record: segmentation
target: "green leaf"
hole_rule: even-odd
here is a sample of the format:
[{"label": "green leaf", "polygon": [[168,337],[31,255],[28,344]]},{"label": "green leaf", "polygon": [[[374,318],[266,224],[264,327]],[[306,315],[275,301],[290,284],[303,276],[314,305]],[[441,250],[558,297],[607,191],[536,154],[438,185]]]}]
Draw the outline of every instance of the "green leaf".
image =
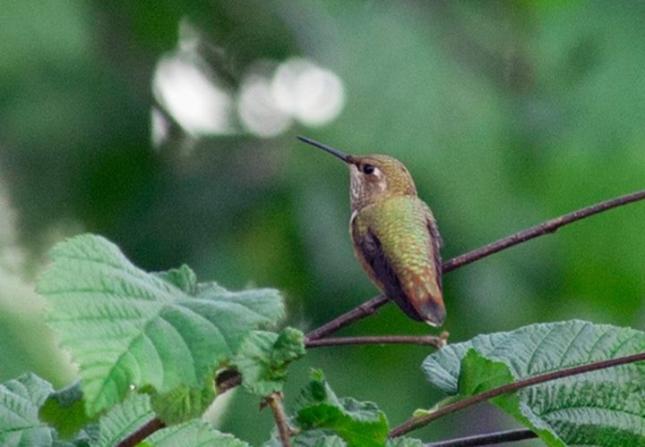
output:
[{"label": "green leaf", "polygon": [[[459,382],[460,394],[467,396],[483,392],[515,381],[508,366],[502,362],[490,360],[471,348],[462,360],[462,367]],[[531,429],[550,445],[560,446],[564,445],[561,439],[542,421],[528,411],[523,411],[523,405],[517,392],[496,397],[490,401],[513,416],[523,424]]]},{"label": "green leaf", "polygon": [[49,302],[48,324],[60,335],[62,345],[68,349],[79,364],[82,386],[87,403],[87,412],[92,415],[121,401],[132,387],[150,386],[160,393],[168,393],[181,385],[198,389],[219,365],[231,359],[245,336],[252,330],[275,323],[284,313],[281,297],[276,290],[264,289],[230,292],[214,284],[195,284],[192,272],[186,267],[164,273],[150,274],[136,267],[121,253],[117,246],[99,236],[81,235],[59,244],[49,253],[54,263],[38,282],[38,290]]},{"label": "green leaf", "polygon": [[85,404],[79,381],[71,385],[53,393],[49,396],[39,411],[39,416],[41,420],[56,428],[58,435],[64,439],[68,439],[72,437],[93,420],[87,414],[85,410]]},{"label": "green leaf", "polygon": [[[291,438],[292,447],[347,447],[347,445],[343,439],[337,436],[322,430],[310,430],[301,433]],[[263,447],[282,447],[283,445],[277,433],[274,433],[272,439],[264,444]]]},{"label": "green leaf", "polygon": [[195,273],[185,264],[178,268],[160,272],[153,273],[160,278],[170,283],[190,295],[195,295],[197,288],[197,279]]},{"label": "green leaf", "polygon": [[503,362],[495,361],[485,358],[475,350],[470,348],[462,360],[462,365],[461,372],[459,376],[459,392],[463,395],[472,395],[513,382],[514,378],[509,369]]},{"label": "green leaf", "polygon": [[[468,342],[450,345],[426,358],[422,366],[429,381],[451,394],[470,395],[525,378],[593,362],[620,357],[645,351],[645,333],[636,330],[574,320],[566,322],[530,325],[514,331],[478,336]],[[550,446],[581,445],[618,446],[640,446],[645,444],[645,362],[628,364],[565,378],[522,389],[515,393],[493,399],[494,403],[536,432]]]},{"label": "green leaf", "polygon": [[274,392],[282,391],[287,374],[287,368],[290,363],[305,355],[304,335],[301,331],[289,327],[278,333],[259,331],[254,331],[245,339],[241,346],[234,362],[242,377],[242,385],[252,393],[261,396],[266,396]]},{"label": "green leaf", "polygon": [[214,384],[212,379],[208,378],[206,383],[201,389],[188,387],[184,386],[180,386],[167,393],[162,394],[152,393],[152,406],[156,414],[167,424],[173,424],[200,416],[208,407],[212,402],[215,396]]},{"label": "green leaf", "polygon": [[84,430],[81,430],[72,440],[58,440],[54,441],[53,447],[94,447],[94,438],[90,435]]},{"label": "green leaf", "polygon": [[248,447],[250,445],[228,434],[224,434],[216,430],[209,424],[203,421],[199,421],[195,420],[166,428],[156,432],[147,438],[143,443],[139,444],[140,447],[187,447],[206,446],[229,447]]},{"label": "green leaf", "polygon": [[[347,443],[341,438],[335,435],[324,434],[322,431],[315,430],[306,432],[298,436],[294,440],[294,447],[347,447]],[[276,447],[281,447],[281,443],[280,445]]]},{"label": "green leaf", "polygon": [[133,393],[126,398],[123,402],[113,407],[104,415],[100,418],[99,425],[99,433],[98,440],[93,445],[93,447],[110,447],[116,445],[121,441],[154,418],[154,413],[151,408],[149,395]]},{"label": "green leaf", "polygon": [[388,422],[386,416],[374,403],[357,401],[351,398],[338,398],[328,384],[321,371],[313,371],[310,383],[305,389],[300,399],[296,420],[301,427],[306,430],[317,429],[331,430],[337,434],[347,443],[348,447],[382,447],[387,439],[388,429]]},{"label": "green leaf", "polygon": [[49,446],[53,444],[56,435],[54,429],[41,422],[39,418],[39,409],[53,391],[53,387],[47,382],[33,374],[27,374],[0,385],[0,443],[3,447],[24,446]]}]

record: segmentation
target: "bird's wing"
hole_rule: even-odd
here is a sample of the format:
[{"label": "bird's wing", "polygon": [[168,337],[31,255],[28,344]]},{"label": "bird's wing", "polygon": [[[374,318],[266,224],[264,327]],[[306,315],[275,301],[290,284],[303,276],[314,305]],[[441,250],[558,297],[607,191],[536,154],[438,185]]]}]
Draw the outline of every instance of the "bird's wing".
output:
[{"label": "bird's wing", "polygon": [[440,250],[443,245],[443,240],[439,232],[434,215],[426,204],[425,209],[427,227],[431,237],[430,242],[430,249],[431,255],[434,261],[434,265],[435,273],[440,290],[442,290],[442,261],[440,253]]},{"label": "bird's wing", "polygon": [[405,298],[405,294],[401,286],[401,282],[385,252],[375,230],[366,222],[358,216],[354,216],[350,222],[350,226],[356,255],[363,267],[370,277],[389,298],[394,300],[405,313],[411,318],[421,321],[422,319],[411,304]]},{"label": "bird's wing", "polygon": [[352,232],[357,256],[373,281],[413,319],[422,320],[434,325],[441,325],[445,317],[441,276],[442,271],[440,255],[440,236],[433,216],[427,205],[417,198],[404,197],[391,199],[373,208],[365,208],[352,219]]}]

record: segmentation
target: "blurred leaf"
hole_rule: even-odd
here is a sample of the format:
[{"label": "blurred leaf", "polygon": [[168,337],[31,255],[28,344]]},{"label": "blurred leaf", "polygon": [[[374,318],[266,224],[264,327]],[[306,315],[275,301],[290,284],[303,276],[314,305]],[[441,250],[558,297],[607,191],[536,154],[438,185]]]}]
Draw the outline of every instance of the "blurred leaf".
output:
[{"label": "blurred leaf", "polygon": [[287,374],[287,368],[289,364],[305,355],[304,334],[299,330],[289,327],[282,330],[279,334],[265,331],[254,331],[243,341],[234,362],[242,376],[242,384],[249,391],[260,396],[267,396],[272,393],[282,391]]},{"label": "blurred leaf", "polygon": [[167,393],[160,394],[152,393],[152,406],[158,416],[167,424],[172,424],[185,421],[200,416],[208,407],[212,402],[215,396],[214,384],[212,377],[207,377],[205,385],[201,388],[196,388],[184,386],[180,386]]},{"label": "blurred leaf", "polygon": [[[468,342],[450,345],[425,359],[423,368],[429,381],[447,392],[468,396],[525,378],[575,366],[637,353],[645,351],[645,333],[635,330],[574,320],[567,322],[530,325],[511,332],[481,335]],[[645,364],[640,362],[587,373],[557,380],[522,389],[515,393],[493,399],[494,403],[533,430],[550,446],[564,446],[568,444],[582,444],[612,446],[641,446],[645,438],[645,414],[643,410],[643,397],[645,382]]]},{"label": "blurred leaf", "polygon": [[154,417],[154,413],[151,408],[149,395],[133,393],[122,402],[113,407],[104,415],[100,418],[99,425],[99,436],[97,442],[93,443],[93,447],[110,447],[116,445],[128,435],[132,433],[152,419]]},{"label": "blurred leaf", "polygon": [[[131,386],[150,386],[162,394],[183,386],[200,388],[218,365],[232,357],[245,336],[259,326],[275,323],[285,313],[278,291],[270,289],[260,289],[229,293],[217,285],[198,286],[196,295],[190,295],[167,280],[172,277],[177,282],[177,273],[166,274],[165,279],[137,268],[122,254],[116,245],[99,236],[81,235],[59,244],[50,252],[54,263],[38,282],[38,291],[47,298],[51,307],[47,322],[60,335],[63,346],[70,350],[80,366],[81,381],[90,416],[123,400]],[[182,279],[191,275],[183,268]]]},{"label": "blurred leaf", "polygon": [[311,442],[307,444],[298,442],[296,445],[301,445],[304,447],[345,447],[347,444],[340,438],[336,436],[322,436]]},{"label": "blurred leaf", "polygon": [[53,391],[53,387],[47,382],[33,374],[26,374],[17,379],[0,384],[0,444],[5,447],[20,446],[45,446],[52,445],[55,435],[55,431],[40,421],[39,416],[39,409]]},{"label": "blurred leaf", "polygon": [[56,391],[49,396],[40,410],[39,414],[41,419],[56,428],[59,435],[65,439],[70,438],[93,420],[86,413],[82,390],[79,382],[76,382],[71,385],[60,390]]},{"label": "blurred leaf", "polygon": [[348,447],[356,447],[383,446],[387,438],[388,432],[388,422],[386,416],[373,402],[360,402],[352,398],[338,398],[326,381],[321,371],[313,371],[310,382],[301,395],[296,420],[303,429],[325,429],[335,432],[347,443]]},{"label": "blurred leaf", "polygon": [[197,283],[197,279],[195,273],[185,264],[178,268],[169,270],[162,272],[155,273],[158,277],[167,281],[171,284],[177,287],[189,295],[193,295],[196,293]]},{"label": "blurred leaf", "polygon": [[229,447],[250,447],[247,443],[239,440],[231,435],[222,433],[216,430],[208,423],[201,421],[192,421],[159,430],[144,440],[139,446],[144,447],[183,447],[206,446]]},{"label": "blurred leaf", "polygon": [[97,424],[90,424],[75,434],[74,438],[63,440],[56,440],[53,445],[53,447],[93,447],[96,443],[99,436],[99,429]]},{"label": "blurred leaf", "polygon": [[[330,434],[323,430],[310,430],[301,433],[291,438],[293,447],[347,447],[347,444],[338,436]],[[264,444],[263,447],[282,447],[283,445],[277,433],[274,433],[272,439]]]}]

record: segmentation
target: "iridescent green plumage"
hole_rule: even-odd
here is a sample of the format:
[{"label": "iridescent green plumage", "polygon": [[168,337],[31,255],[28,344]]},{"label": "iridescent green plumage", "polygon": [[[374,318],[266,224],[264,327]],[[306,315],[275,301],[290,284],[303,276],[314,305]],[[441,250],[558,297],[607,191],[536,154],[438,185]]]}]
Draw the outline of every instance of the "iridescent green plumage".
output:
[{"label": "iridescent green plumage", "polygon": [[350,222],[350,230],[357,258],[374,283],[390,298],[396,302],[407,315],[414,319],[439,327],[446,317],[442,291],[440,249],[441,239],[433,216],[428,206],[418,198],[413,179],[404,165],[394,158],[383,155],[354,156],[345,154],[335,149],[305,138],[300,138],[304,141],[327,151],[346,162],[350,169],[352,216]]},{"label": "iridescent green plumage", "polygon": [[439,253],[440,238],[430,210],[418,197],[410,195],[390,197],[376,203],[365,206],[356,213],[350,224],[350,228],[356,255],[372,280],[413,319],[426,321],[434,325],[441,325],[445,317],[442,294],[441,273],[441,263]]}]

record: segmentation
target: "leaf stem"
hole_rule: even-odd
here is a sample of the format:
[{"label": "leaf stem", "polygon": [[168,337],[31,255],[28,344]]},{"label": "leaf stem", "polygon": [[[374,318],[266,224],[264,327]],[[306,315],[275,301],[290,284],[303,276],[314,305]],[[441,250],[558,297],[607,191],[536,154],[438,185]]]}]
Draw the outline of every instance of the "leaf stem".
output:
[{"label": "leaf stem", "polygon": [[406,344],[429,345],[440,348],[446,345],[448,334],[449,333],[445,332],[439,336],[410,336],[400,335],[378,336],[335,337],[332,337],[320,339],[308,340],[305,344],[307,348],[312,348],[333,346],[350,345],[381,344]]},{"label": "leaf stem", "polygon": [[414,417],[393,429],[390,433],[390,437],[397,437],[416,429],[426,425],[431,422],[446,415],[466,408],[486,400],[530,386],[566,377],[624,364],[637,362],[645,360],[645,352],[637,354],[606,360],[586,364],[542,374],[527,378],[495,388],[489,390],[455,402],[444,406],[433,412],[422,416]]},{"label": "leaf stem", "polygon": [[[637,201],[645,199],[645,189],[591,205],[546,221],[542,223],[510,235],[491,243],[453,258],[442,264],[442,273],[446,273],[508,248],[538,237],[556,232],[559,228],[602,212]],[[316,340],[327,336],[356,321],[375,313],[377,309],[389,302],[388,298],[382,295],[378,295],[323,325],[307,333],[307,340]]]},{"label": "leaf stem", "polygon": [[424,447],[470,447],[491,445],[495,444],[532,439],[538,437],[535,433],[528,429],[515,429],[510,430],[459,438],[448,440],[429,443],[425,444]]},{"label": "leaf stem", "polygon": [[272,410],[281,442],[283,447],[291,447],[290,437],[292,432],[291,428],[289,427],[288,420],[282,402],[282,394],[276,392],[266,397],[266,403]]}]

